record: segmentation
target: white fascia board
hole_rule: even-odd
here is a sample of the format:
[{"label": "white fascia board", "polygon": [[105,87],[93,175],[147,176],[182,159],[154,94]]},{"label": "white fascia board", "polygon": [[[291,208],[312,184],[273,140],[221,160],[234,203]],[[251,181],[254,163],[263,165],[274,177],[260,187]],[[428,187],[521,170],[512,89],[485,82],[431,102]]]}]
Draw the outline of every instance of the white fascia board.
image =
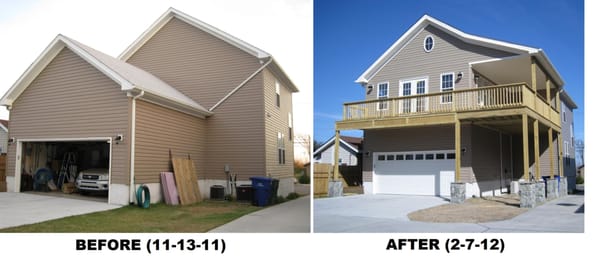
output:
[{"label": "white fascia board", "polygon": [[56,56],[64,46],[61,42],[58,36],[53,39],[53,40],[36,59],[26,70],[13,85],[5,94],[0,101],[0,105],[6,106],[10,106],[14,101],[39,74]]},{"label": "white fascia board", "polygon": [[558,72],[555,67],[542,49],[538,49],[540,50],[534,54],[531,54],[539,58],[540,59],[542,63],[541,64],[545,66],[547,71],[551,73],[550,75],[553,76],[557,83],[560,83],[556,86],[561,87],[564,85],[564,81],[561,76]]},{"label": "white fascia board", "polygon": [[521,54],[525,53],[532,54],[538,53],[540,49],[525,46],[501,41],[468,34],[463,32],[428,15],[425,15],[412,26],[365,71],[360,77],[355,80],[356,83],[366,84],[377,72],[386,63],[402,48],[402,46],[410,41],[408,39],[413,37],[419,31],[428,25],[432,25],[456,37],[465,42],[504,51],[511,52],[517,54]]},{"label": "white fascia board", "polygon": [[67,47],[89,63],[97,69],[116,82],[121,86],[121,90],[130,90],[134,88],[134,85],[129,81],[89,53],[82,48],[78,47],[77,45],[73,43],[67,38],[61,35],[57,36],[64,42]]},{"label": "white fascia board", "polygon": [[[162,95],[159,95],[150,91],[144,90],[145,93],[141,97],[140,99],[174,110],[188,114],[198,117],[205,118],[212,115],[213,113],[204,109],[201,107],[193,106],[191,105],[172,98],[168,98]],[[138,91],[142,89],[137,88]]]},{"label": "white fascia board", "polygon": [[231,35],[219,29],[201,21],[178,10],[171,7],[156,21],[132,44],[119,56],[119,59],[126,60],[128,59],[151,38],[166,24],[174,17],[179,19],[189,24],[222,40],[229,43],[246,52],[260,59],[270,57],[271,55],[264,51],[247,43],[246,42]]}]

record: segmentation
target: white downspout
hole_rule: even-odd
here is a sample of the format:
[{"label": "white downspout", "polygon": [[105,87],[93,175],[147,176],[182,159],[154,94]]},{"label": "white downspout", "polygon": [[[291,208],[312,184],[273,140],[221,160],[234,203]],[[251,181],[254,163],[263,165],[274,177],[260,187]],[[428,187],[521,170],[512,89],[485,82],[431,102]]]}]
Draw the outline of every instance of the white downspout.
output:
[{"label": "white downspout", "polygon": [[135,185],[134,181],[135,171],[135,142],[136,120],[136,100],[144,95],[144,91],[141,91],[140,93],[132,98],[132,121],[131,125],[130,156],[130,197],[129,202],[134,204],[135,200]]}]

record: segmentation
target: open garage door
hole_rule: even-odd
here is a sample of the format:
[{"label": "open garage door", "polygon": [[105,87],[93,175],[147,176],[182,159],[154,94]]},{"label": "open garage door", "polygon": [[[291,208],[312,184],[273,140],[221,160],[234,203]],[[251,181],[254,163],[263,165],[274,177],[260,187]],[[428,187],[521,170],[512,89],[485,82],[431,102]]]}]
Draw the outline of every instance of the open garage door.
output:
[{"label": "open garage door", "polygon": [[374,193],[379,194],[395,194],[418,195],[434,195],[449,196],[451,183],[454,178],[454,171],[455,155],[453,150],[438,150],[436,151],[387,152],[378,152],[374,153],[373,165],[374,171]]},{"label": "open garage door", "polygon": [[110,138],[106,139],[88,140],[56,140],[46,141],[24,140],[18,142],[18,150],[20,154],[20,161],[17,161],[17,170],[20,170],[19,192],[25,192],[38,193],[53,196],[70,197],[108,202],[108,198],[110,179],[110,171],[111,149]]}]

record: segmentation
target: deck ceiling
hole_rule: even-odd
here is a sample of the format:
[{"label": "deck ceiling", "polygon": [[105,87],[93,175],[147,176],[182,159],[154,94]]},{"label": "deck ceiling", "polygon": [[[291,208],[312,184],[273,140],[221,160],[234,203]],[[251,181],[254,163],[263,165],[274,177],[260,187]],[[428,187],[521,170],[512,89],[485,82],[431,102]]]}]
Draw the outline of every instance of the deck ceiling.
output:
[{"label": "deck ceiling", "polygon": [[[472,68],[496,84],[506,84],[524,82],[530,85],[532,81],[531,76],[531,60],[529,56],[525,55],[526,56],[520,56],[472,64]],[[545,82],[546,78],[542,70],[538,67],[536,72],[537,88],[539,90],[545,90]],[[554,89],[556,87],[551,85]]]},{"label": "deck ceiling", "polygon": [[[502,116],[486,118],[471,119],[467,121],[475,125],[477,125],[488,128],[501,131],[505,133],[512,134],[522,134],[522,129],[521,116],[517,115],[512,116]],[[528,122],[529,132],[530,134],[533,133],[533,119],[529,118]],[[540,132],[549,128],[541,122],[539,124]]]}]

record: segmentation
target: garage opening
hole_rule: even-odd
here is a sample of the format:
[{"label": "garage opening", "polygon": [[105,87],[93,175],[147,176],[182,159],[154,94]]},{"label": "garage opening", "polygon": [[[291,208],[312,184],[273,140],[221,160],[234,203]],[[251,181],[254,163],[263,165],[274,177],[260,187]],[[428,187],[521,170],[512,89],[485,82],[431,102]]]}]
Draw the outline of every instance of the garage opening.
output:
[{"label": "garage opening", "polygon": [[21,172],[20,191],[24,192],[89,200],[108,202],[109,184],[110,144],[105,141],[53,141],[49,142],[21,142]]}]

